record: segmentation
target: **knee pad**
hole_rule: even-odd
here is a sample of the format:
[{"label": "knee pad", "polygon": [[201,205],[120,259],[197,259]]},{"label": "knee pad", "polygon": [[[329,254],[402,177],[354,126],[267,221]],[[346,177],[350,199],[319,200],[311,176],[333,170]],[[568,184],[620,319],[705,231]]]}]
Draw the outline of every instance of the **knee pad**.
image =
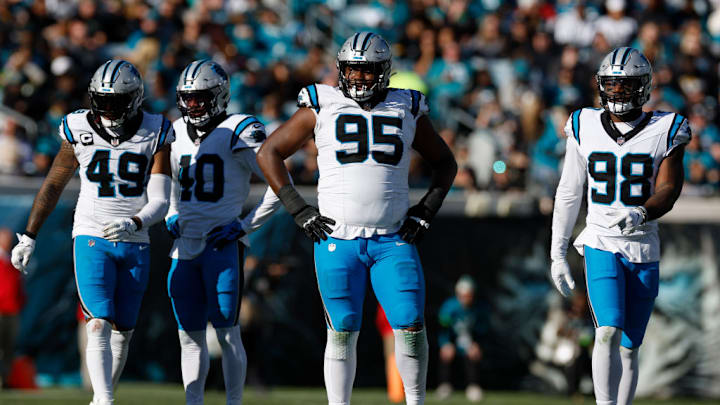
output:
[{"label": "knee pad", "polygon": [[615,327],[609,326],[601,326],[595,329],[595,344],[598,345],[619,346],[620,341],[622,334],[622,330]]},{"label": "knee pad", "polygon": [[337,331],[351,332],[356,330],[360,328],[359,322],[361,315],[354,313],[348,313],[341,317],[339,325],[334,325]]},{"label": "knee pad", "polygon": [[335,331],[331,329],[327,329],[327,341],[325,353],[325,357],[337,360],[346,360],[354,353],[359,333],[358,331],[342,332]]},{"label": "knee pad", "polygon": [[402,303],[392,307],[390,312],[386,312],[386,315],[390,324],[393,329],[404,329],[422,325],[423,321],[423,315],[422,308],[418,308],[417,305],[410,303]]}]

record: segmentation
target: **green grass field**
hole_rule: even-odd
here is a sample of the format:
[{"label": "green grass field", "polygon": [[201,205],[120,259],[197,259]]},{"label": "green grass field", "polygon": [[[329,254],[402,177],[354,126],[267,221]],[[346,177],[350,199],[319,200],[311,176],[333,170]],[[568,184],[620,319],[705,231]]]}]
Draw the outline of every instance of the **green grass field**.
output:
[{"label": "green grass field", "polygon": [[[184,403],[184,396],[180,385],[170,385],[122,383],[116,395],[116,405],[175,405]],[[23,404],[84,405],[90,401],[91,393],[78,389],[65,389],[53,388],[36,391],[0,391],[0,404],[5,405]],[[264,394],[252,389],[247,389],[244,403],[248,405],[291,405],[295,404],[312,405],[324,405],[326,402],[324,390],[319,388],[276,388]],[[595,404],[591,397],[566,398],[530,393],[488,391],[482,404],[493,405],[578,405],[582,404],[589,405]],[[391,404],[387,400],[384,391],[377,389],[356,389],[353,394],[353,405],[376,405]],[[717,404],[718,400],[712,401],[673,399],[675,400],[636,400],[635,405],[656,404],[672,405]],[[454,394],[452,398],[446,401],[437,401],[431,391],[426,404],[460,405],[469,403],[460,392]],[[206,395],[205,405],[224,405],[224,393],[217,391],[208,391]]]}]

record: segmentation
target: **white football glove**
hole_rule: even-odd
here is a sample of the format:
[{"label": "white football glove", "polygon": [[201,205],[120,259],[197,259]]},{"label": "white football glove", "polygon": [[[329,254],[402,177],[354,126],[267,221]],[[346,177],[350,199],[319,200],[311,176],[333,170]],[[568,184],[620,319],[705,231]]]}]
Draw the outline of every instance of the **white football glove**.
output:
[{"label": "white football glove", "polygon": [[11,261],[14,267],[24,274],[27,274],[26,267],[35,248],[35,240],[27,235],[15,234],[19,240],[19,242],[13,249],[11,255]]},{"label": "white football glove", "polygon": [[622,235],[629,235],[636,231],[640,226],[644,225],[647,219],[647,210],[641,206],[628,209],[620,209],[610,214],[610,215],[615,218],[609,225],[609,229],[617,225],[621,231]]},{"label": "white football glove", "polygon": [[120,218],[106,223],[103,229],[105,239],[111,242],[119,242],[129,237],[137,231],[137,224],[130,218]]},{"label": "white football glove", "polygon": [[570,296],[575,285],[568,262],[564,259],[560,259],[556,260],[553,260],[551,266],[551,277],[558,291],[565,297]]}]

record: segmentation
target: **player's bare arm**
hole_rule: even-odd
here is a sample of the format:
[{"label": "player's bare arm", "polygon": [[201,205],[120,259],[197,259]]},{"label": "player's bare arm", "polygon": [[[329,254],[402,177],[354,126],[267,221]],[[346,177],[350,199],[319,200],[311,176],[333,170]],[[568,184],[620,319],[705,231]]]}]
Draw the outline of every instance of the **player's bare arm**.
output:
[{"label": "player's bare arm", "polygon": [[332,234],[332,229],[328,226],[336,224],[334,220],[321,215],[316,207],[307,204],[292,185],[283,161],[302,147],[312,136],[316,121],[314,113],[308,108],[302,106],[293,116],[270,135],[258,152],[257,161],[266,178],[267,182],[294,218],[296,222],[314,242],[327,239],[327,234]]},{"label": "player's bare arm", "polygon": [[37,234],[45,221],[56,205],[63,191],[67,184],[73,176],[79,165],[73,150],[73,148],[69,142],[63,141],[60,150],[56,156],[49,172],[35,198],[32,206],[25,233],[34,238]]},{"label": "player's bare arm", "polygon": [[685,145],[680,145],[673,150],[661,163],[658,169],[656,180],[654,193],[646,202],[644,206],[647,211],[648,220],[653,220],[659,218],[671,210],[675,202],[680,195],[684,180],[684,172],[683,161]]},{"label": "player's bare arm", "polygon": [[423,115],[418,119],[416,133],[412,146],[432,168],[432,174],[431,183],[428,191],[418,204],[408,210],[408,217],[401,227],[399,233],[403,239],[410,243],[415,243],[420,240],[424,231],[428,229],[430,222],[439,210],[452,184],[457,172],[457,164],[452,153],[444,141],[434,129],[428,117]]},{"label": "player's bare arm", "polygon": [[302,147],[308,140],[312,138],[316,120],[315,114],[308,108],[304,107],[297,110],[295,114],[272,133],[264,143],[257,154],[257,160],[260,167],[263,172],[268,183],[276,194],[278,193],[281,188],[291,183],[285,166],[283,161]]},{"label": "player's bare arm", "polygon": [[65,187],[74,174],[79,165],[71,144],[67,141],[63,141],[60,151],[56,156],[49,172],[34,200],[27,226],[23,235],[17,234],[19,242],[12,251],[11,261],[14,267],[25,274],[25,269],[34,250],[36,236],[45,220],[55,207]]}]

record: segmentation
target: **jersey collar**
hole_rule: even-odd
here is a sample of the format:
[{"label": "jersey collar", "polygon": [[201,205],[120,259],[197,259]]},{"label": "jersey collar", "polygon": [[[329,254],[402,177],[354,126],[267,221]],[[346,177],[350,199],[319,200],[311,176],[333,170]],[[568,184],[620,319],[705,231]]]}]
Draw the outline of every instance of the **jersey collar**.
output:
[{"label": "jersey collar", "polygon": [[186,121],[187,134],[191,141],[196,145],[198,145],[206,139],[211,132],[215,130],[217,126],[221,124],[228,116],[226,112],[224,112],[216,116],[211,119],[211,120],[206,126],[202,136],[199,135],[195,127],[190,123]]},{"label": "jersey collar", "polygon": [[630,131],[624,134],[619,131],[611,120],[610,114],[605,110],[601,115],[601,121],[605,131],[618,145],[622,145],[627,142],[646,127],[653,115],[652,113],[646,113],[640,122]]},{"label": "jersey collar", "polygon": [[124,129],[124,133],[120,136],[116,137],[110,135],[104,126],[98,124],[92,111],[86,116],[89,124],[98,135],[113,147],[116,147],[122,143],[132,138],[137,133],[141,126],[144,117],[143,110],[138,110],[137,114],[129,121]]}]

